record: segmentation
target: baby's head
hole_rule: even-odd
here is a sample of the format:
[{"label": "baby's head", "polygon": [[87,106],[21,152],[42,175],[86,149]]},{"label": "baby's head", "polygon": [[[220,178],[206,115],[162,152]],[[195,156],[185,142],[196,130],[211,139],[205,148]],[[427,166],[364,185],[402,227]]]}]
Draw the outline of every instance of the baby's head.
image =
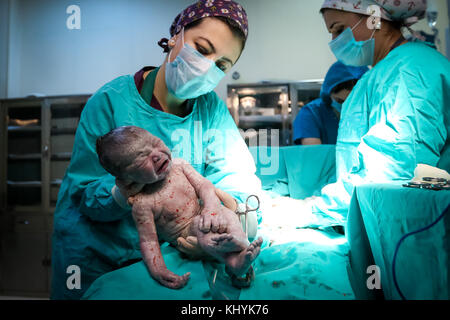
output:
[{"label": "baby's head", "polygon": [[123,126],[115,129],[103,136],[97,139],[96,148],[100,162],[104,169],[116,177],[124,181],[130,181],[143,184],[151,184],[165,178],[171,169],[171,155],[170,151],[161,139],[154,136],[147,131],[141,128],[133,126]]}]

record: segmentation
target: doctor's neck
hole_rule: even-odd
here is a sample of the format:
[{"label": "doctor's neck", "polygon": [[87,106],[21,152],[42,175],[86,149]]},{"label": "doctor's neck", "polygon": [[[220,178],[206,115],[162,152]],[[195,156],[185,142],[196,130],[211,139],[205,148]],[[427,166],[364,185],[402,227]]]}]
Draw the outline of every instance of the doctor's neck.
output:
[{"label": "doctor's neck", "polygon": [[[376,41],[375,49],[374,62],[373,67],[379,62],[385,58],[390,52],[392,48],[402,35],[401,29],[395,27],[389,23],[383,20],[382,29],[378,31],[375,37]],[[399,44],[401,45],[407,42],[405,39]]]},{"label": "doctor's neck", "polygon": [[180,99],[176,97],[169,92],[166,84],[165,75],[165,68],[167,59],[160,68],[157,74],[154,87],[154,95],[160,104],[164,112],[175,115],[180,117],[184,117],[191,111],[186,109],[186,100]]}]

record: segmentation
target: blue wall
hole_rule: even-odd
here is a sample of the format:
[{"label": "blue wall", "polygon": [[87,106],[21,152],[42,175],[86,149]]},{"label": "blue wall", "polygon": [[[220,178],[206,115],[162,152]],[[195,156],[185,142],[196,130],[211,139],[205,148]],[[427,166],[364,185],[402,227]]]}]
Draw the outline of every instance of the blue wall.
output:
[{"label": "blue wall", "polygon": [[[14,97],[37,93],[48,95],[89,93],[118,76],[133,73],[145,65],[160,65],[164,58],[162,50],[157,44],[161,37],[169,37],[169,26],[180,10],[190,4],[192,0],[133,0],[129,1],[115,0],[13,0],[11,30],[9,53],[9,84],[8,97]],[[78,5],[81,10],[81,30],[69,30],[66,25],[66,21],[70,15],[65,12],[68,5]]]}]

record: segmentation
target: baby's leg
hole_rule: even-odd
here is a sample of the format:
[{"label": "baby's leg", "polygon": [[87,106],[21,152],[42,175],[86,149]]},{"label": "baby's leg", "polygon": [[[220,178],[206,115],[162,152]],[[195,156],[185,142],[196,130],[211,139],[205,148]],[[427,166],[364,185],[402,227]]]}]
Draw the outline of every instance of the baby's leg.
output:
[{"label": "baby's leg", "polygon": [[[226,220],[228,228],[226,233],[220,234],[211,232],[207,233],[204,233],[197,228],[196,234],[199,244],[203,250],[226,265],[233,274],[239,276],[245,273],[259,254],[262,241],[261,237],[250,244],[242,228],[240,221],[235,213],[225,208],[225,210],[221,211],[222,217]],[[198,221],[200,217],[196,217],[193,224],[194,226],[198,225]]]},{"label": "baby's leg", "polygon": [[263,240],[260,236],[259,238],[255,240],[245,249],[238,253],[232,253],[228,255],[225,259],[225,264],[231,272],[233,274],[239,277],[245,274],[248,270],[255,259],[256,259],[260,252]]},{"label": "baby's leg", "polygon": [[194,219],[193,226],[193,232],[197,238],[200,245],[207,252],[216,256],[216,253],[223,254],[223,253],[240,252],[249,246],[249,242],[243,230],[240,222],[236,214],[230,210],[222,206],[222,210],[218,213],[221,219],[223,219],[221,224],[227,226],[225,233],[210,232],[206,233],[202,232],[198,226],[200,217],[199,215]]}]

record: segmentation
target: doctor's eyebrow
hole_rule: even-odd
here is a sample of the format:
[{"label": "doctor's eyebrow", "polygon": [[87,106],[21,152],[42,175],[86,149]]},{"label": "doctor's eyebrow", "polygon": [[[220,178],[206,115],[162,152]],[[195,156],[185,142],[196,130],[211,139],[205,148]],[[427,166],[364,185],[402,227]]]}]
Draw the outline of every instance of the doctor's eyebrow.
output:
[{"label": "doctor's eyebrow", "polygon": [[216,51],[215,47],[214,46],[210,40],[204,37],[199,37],[199,39],[201,39],[207,42],[210,47],[212,52],[215,53]]},{"label": "doctor's eyebrow", "polygon": [[225,57],[222,57],[218,60],[222,60],[226,62],[229,62],[232,67],[234,64],[229,58]]}]

